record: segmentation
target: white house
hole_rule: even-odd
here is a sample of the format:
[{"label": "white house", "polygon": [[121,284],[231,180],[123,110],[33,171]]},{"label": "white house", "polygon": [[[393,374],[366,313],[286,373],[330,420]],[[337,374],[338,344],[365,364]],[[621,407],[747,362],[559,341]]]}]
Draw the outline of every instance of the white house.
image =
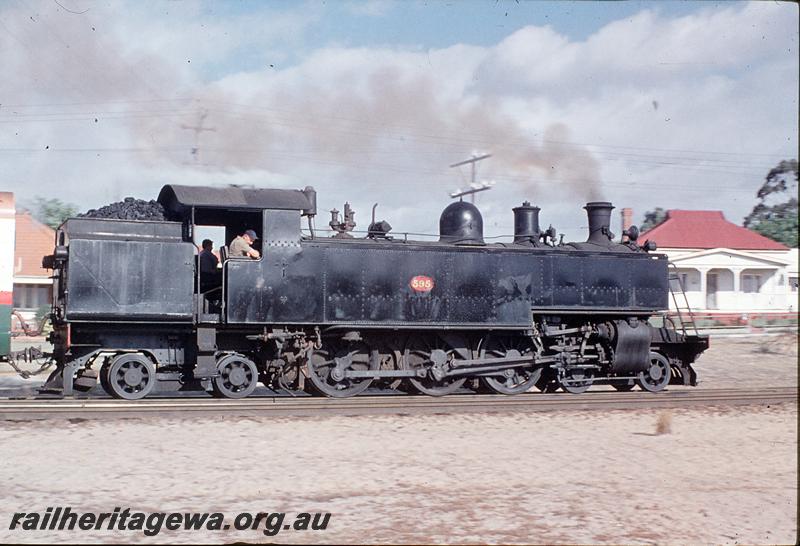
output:
[{"label": "white house", "polygon": [[694,309],[711,313],[777,313],[796,312],[798,308],[798,252],[768,238],[726,220],[721,211],[669,210],[665,221],[641,235],[640,240],[652,240],[657,243],[659,252],[667,254],[674,265],[690,305]]}]

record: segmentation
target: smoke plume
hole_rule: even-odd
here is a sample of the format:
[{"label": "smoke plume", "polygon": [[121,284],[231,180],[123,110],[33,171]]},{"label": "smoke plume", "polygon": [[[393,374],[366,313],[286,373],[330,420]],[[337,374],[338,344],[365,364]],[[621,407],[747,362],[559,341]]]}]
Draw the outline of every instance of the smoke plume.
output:
[{"label": "smoke plume", "polygon": [[[516,120],[494,108],[491,97],[441,97],[435,79],[427,74],[410,76],[393,67],[380,67],[360,79],[341,76],[320,83],[308,78],[304,84],[285,88],[267,83],[245,99],[219,88],[201,89],[185,107],[193,112],[181,119],[146,118],[137,124],[137,139],[142,145],[157,142],[156,151],[149,159],[223,170],[264,170],[272,172],[289,172],[300,162],[310,162],[321,170],[359,170],[387,176],[415,171],[434,179],[448,176],[446,164],[463,159],[473,150],[487,150],[494,154],[481,174],[502,182],[536,190],[556,185],[587,200],[597,199],[600,189],[599,165],[588,150],[568,143],[571,137],[565,124],[547,126],[540,139],[530,136]],[[192,153],[175,153],[182,148]]]}]

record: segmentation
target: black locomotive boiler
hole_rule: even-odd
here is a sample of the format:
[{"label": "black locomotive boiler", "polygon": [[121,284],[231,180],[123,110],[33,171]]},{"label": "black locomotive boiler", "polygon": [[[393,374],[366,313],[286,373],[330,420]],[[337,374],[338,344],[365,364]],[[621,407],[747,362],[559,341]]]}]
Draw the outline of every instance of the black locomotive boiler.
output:
[{"label": "black locomotive boiler", "polygon": [[[625,391],[636,386],[657,392],[671,382],[696,384],[692,363],[708,344],[707,338],[647,322],[669,309],[668,257],[654,253],[655,244],[638,245],[635,228],[628,231],[626,243],[615,243],[609,228],[612,205],[606,202],[587,203],[589,234],[587,242],[557,243],[554,229],[540,230],[538,208],[526,203],[514,209],[514,242],[488,244],[484,241],[481,213],[472,203],[454,202],[441,213],[439,241],[419,241],[391,235],[387,222],[373,222],[365,238],[352,237],[352,216],[330,222],[337,235],[320,237],[310,228],[317,209],[314,189],[297,190],[164,186],[159,195],[166,221],[70,218],[57,231],[55,252],[44,261],[54,272],[53,341],[57,367],[43,389],[69,395],[99,383],[116,398],[139,399],[155,391],[206,389],[221,397],[240,398],[251,394],[259,382],[271,388],[293,392],[309,390],[333,397],[355,396],[371,386],[443,396],[465,386],[506,394],[561,388],[577,394],[600,382]],[[222,245],[220,271],[201,274],[197,262],[196,233],[204,226],[224,226],[226,244],[249,227],[258,231],[261,259],[233,259]],[[309,231],[301,230],[303,217],[309,218]]]}]

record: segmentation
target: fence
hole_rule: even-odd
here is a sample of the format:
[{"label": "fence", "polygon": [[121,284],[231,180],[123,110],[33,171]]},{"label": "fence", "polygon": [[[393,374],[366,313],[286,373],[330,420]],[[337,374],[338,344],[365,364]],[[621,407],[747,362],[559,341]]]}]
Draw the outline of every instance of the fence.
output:
[{"label": "fence", "polygon": [[[694,312],[694,324],[699,329],[751,328],[785,328],[798,326],[798,313],[698,313]],[[670,313],[669,316],[679,328],[681,324],[681,317],[676,313]],[[688,324],[689,318],[684,315],[683,320]]]}]

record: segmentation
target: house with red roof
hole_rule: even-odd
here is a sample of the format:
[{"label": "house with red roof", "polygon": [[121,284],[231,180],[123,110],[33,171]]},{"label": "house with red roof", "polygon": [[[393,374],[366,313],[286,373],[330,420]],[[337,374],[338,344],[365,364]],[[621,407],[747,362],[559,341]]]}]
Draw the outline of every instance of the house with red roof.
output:
[{"label": "house with red roof", "polygon": [[[28,211],[18,210],[14,217],[15,229],[13,235],[13,262],[12,266],[13,282],[13,307],[29,324],[33,325],[39,311],[51,305],[53,284],[50,271],[42,268],[42,258],[46,255],[52,254],[55,241],[55,233],[53,229],[37,221]],[[15,319],[12,323],[12,328],[19,330],[20,326]]]},{"label": "house with red roof", "polygon": [[665,221],[641,235],[639,239],[656,241],[659,251],[669,256],[691,307],[696,310],[725,313],[751,313],[796,311],[798,294],[798,251],[727,220],[721,211],[669,210]]},{"label": "house with red roof", "polygon": [[27,321],[32,321],[40,310],[51,305],[53,282],[51,276],[52,272],[42,268],[42,257],[52,253],[55,241],[55,233],[53,229],[35,220],[29,212],[16,209],[13,192],[0,192],[0,262],[0,345],[3,345],[4,335],[8,335],[8,328],[15,329],[20,328],[17,319],[11,320],[11,309],[15,310]]}]

